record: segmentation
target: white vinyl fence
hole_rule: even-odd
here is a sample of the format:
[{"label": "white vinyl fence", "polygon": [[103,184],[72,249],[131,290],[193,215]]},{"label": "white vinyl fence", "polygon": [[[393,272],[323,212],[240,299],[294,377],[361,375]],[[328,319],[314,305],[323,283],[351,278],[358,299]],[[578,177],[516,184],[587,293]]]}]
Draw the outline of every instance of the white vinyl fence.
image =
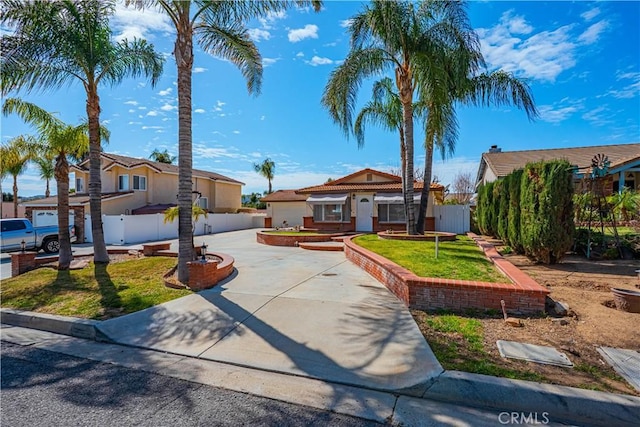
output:
[{"label": "white vinyl fence", "polygon": [[[178,220],[164,224],[164,213],[144,215],[103,215],[103,227],[106,244],[116,245],[175,239],[178,238]],[[251,214],[247,213],[231,214],[213,214],[209,213],[207,218],[200,217],[195,226],[194,236],[221,232],[263,227],[266,214]],[[85,242],[92,242],[91,223],[91,215],[85,215]]]},{"label": "white vinyl fence", "polygon": [[436,231],[450,232],[458,234],[463,234],[470,231],[470,209],[469,205],[434,205],[435,227]]}]

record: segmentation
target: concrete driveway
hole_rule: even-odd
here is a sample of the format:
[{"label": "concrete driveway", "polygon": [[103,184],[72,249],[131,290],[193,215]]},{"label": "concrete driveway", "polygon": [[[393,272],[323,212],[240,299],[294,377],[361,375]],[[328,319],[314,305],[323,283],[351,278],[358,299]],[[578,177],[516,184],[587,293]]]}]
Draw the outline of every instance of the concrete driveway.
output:
[{"label": "concrete driveway", "polygon": [[106,335],[118,343],[246,366],[378,389],[388,390],[415,389],[417,393],[433,378],[441,373],[442,369],[405,306],[382,285],[365,272],[348,261],[342,252],[309,251],[298,248],[266,246],[256,243],[255,230],[244,230],[195,238],[197,246],[204,241],[212,252],[218,251],[232,255],[235,259],[236,272],[217,287],[132,314],[102,322],[99,328]]}]

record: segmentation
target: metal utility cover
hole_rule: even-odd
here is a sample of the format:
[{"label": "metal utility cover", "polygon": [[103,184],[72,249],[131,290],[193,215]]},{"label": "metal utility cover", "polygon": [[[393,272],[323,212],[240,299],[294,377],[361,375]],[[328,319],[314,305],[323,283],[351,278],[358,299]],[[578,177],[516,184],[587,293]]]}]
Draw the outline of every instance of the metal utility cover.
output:
[{"label": "metal utility cover", "polygon": [[613,368],[618,373],[628,381],[636,390],[640,391],[640,353],[636,351],[632,350],[605,347],[601,347],[597,350]]},{"label": "metal utility cover", "polygon": [[565,354],[560,352],[553,347],[534,345],[511,341],[497,340],[497,345],[501,356],[507,358],[519,359],[542,364],[546,364],[567,367],[573,367],[572,363]]}]

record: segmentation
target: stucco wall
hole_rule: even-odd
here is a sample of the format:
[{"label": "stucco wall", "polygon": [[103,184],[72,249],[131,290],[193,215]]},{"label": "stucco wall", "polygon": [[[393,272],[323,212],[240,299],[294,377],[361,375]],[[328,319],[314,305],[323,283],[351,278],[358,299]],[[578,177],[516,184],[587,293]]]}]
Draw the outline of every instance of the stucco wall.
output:
[{"label": "stucco wall", "polygon": [[213,209],[214,212],[236,212],[241,206],[241,198],[242,186],[237,184],[226,183],[218,181],[214,181],[215,189],[215,193]]},{"label": "stucco wall", "polygon": [[273,202],[269,203],[268,212],[268,216],[272,218],[272,226],[282,226],[283,221],[287,222],[288,226],[297,226],[295,225],[303,226],[303,217],[306,216],[307,208],[306,202],[302,201],[298,201],[296,202]]}]

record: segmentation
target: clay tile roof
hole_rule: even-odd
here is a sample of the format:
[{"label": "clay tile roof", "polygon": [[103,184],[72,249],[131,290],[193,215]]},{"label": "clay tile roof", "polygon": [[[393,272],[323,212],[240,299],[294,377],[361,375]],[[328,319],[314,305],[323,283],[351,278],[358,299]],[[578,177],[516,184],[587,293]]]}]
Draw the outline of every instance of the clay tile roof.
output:
[{"label": "clay tile roof", "polygon": [[565,159],[572,165],[577,165],[580,170],[591,167],[591,161],[595,155],[601,153],[607,155],[611,164],[611,168],[617,167],[627,162],[640,158],[640,143],[632,144],[604,145],[598,146],[567,148],[514,151],[510,151],[490,153],[483,153],[483,158],[487,164],[498,177],[503,177],[515,170],[523,168],[527,163],[545,160],[561,159]]},{"label": "clay tile roof", "polygon": [[[108,153],[101,153],[102,157],[111,162],[104,166],[107,168],[114,163],[122,166],[128,168],[144,165],[160,172],[164,172],[178,174],[178,166],[176,165],[157,162],[148,159],[140,158],[136,158]],[[244,185],[244,183],[220,174],[203,170],[193,169],[193,174],[214,180],[218,180],[227,182],[240,184]],[[88,159],[75,166],[82,169],[88,163]]]},{"label": "clay tile roof", "polygon": [[263,202],[278,202],[301,201],[305,201],[308,197],[307,195],[301,194],[296,193],[296,190],[278,190],[260,199]]},{"label": "clay tile roof", "polygon": [[[75,206],[87,204],[89,203],[89,195],[86,193],[77,193],[69,195],[69,202],[70,206]],[[33,200],[27,202],[21,203],[26,206],[33,205],[44,206],[53,205],[57,205],[58,201],[57,196],[51,196],[51,197]],[[133,189],[128,191],[101,193],[101,199],[106,200],[114,198],[133,194],[134,193]]]},{"label": "clay tile roof", "polygon": [[[355,183],[353,184],[346,184],[334,186],[330,185],[323,185],[305,188],[298,190],[298,193],[304,193],[308,194],[313,193],[329,193],[352,192],[402,192],[402,183]],[[430,187],[431,190],[442,190],[445,188],[440,184],[432,183]],[[423,187],[423,182],[414,182],[414,191],[421,191]]]}]

